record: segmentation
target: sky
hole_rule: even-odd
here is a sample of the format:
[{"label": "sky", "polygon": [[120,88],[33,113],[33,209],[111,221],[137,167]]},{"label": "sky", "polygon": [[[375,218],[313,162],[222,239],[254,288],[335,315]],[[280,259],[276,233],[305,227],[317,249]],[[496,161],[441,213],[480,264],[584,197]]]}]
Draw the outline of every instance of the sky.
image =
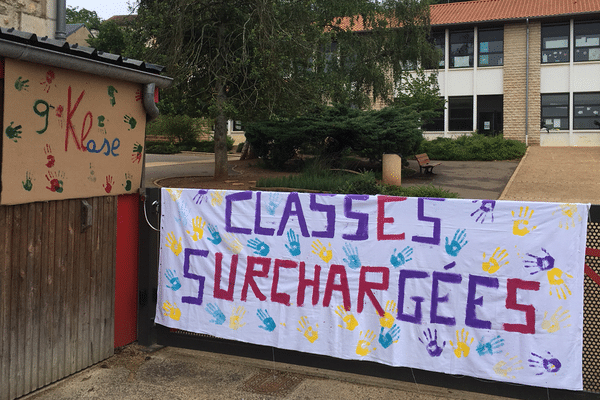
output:
[{"label": "sky", "polygon": [[115,15],[126,15],[130,13],[128,9],[128,3],[134,5],[138,2],[134,0],[103,0],[100,2],[97,0],[66,0],[67,7],[78,7],[80,10],[85,8],[90,11],[95,11],[102,20],[106,20]]}]

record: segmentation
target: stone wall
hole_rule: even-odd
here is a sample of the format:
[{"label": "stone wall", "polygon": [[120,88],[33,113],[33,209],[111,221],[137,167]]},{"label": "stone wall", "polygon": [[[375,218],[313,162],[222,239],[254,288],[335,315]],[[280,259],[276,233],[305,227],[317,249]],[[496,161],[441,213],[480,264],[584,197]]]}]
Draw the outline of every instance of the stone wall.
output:
[{"label": "stone wall", "polygon": [[2,0],[0,3],[0,26],[6,28],[14,28],[21,31],[34,33],[40,37],[49,36],[47,37],[54,38],[56,28],[56,0]]}]

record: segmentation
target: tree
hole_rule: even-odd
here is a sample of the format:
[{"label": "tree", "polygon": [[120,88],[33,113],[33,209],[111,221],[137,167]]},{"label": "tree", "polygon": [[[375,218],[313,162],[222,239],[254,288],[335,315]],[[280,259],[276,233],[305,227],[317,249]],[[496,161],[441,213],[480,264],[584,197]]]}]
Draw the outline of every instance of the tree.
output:
[{"label": "tree", "polygon": [[145,43],[139,40],[136,33],[133,29],[133,22],[118,23],[112,20],[102,21],[97,36],[86,40],[90,46],[102,51],[121,55],[132,58],[138,58],[143,57],[144,51]]},{"label": "tree", "polygon": [[166,94],[171,111],[215,118],[215,178],[227,176],[226,127],[228,119],[251,120],[294,117],[317,105],[334,102],[356,107],[369,107],[374,99],[390,102],[395,88],[402,80],[402,66],[408,63],[429,62],[438,56],[428,39],[429,27],[428,1],[390,0],[375,2],[364,0],[232,0],[224,2],[209,0],[172,0],[167,2],[155,0],[142,0],[138,10],[138,37],[154,40],[144,58],[167,66],[167,70],[175,79],[175,84]]},{"label": "tree", "polygon": [[102,21],[98,16],[95,11],[90,11],[84,8],[80,10],[79,7],[68,6],[66,10],[66,24],[74,24],[81,23],[85,24],[88,29],[99,29]]}]

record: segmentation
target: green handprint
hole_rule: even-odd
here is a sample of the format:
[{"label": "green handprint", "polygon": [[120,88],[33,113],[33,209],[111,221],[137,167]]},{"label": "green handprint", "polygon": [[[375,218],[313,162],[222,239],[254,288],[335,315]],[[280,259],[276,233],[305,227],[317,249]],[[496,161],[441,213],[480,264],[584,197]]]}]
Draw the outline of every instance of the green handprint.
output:
[{"label": "green handprint", "polygon": [[114,106],[116,104],[115,93],[119,93],[118,92],[114,86],[111,85],[107,87],[108,95],[110,98],[110,102],[111,106]]},{"label": "green handprint", "polygon": [[15,81],[14,85],[16,90],[20,91],[24,89],[27,90],[26,88],[29,87],[29,83],[28,85],[29,80],[22,80],[22,78],[20,75],[16,81]]},{"label": "green handprint", "polygon": [[130,129],[134,129],[136,127],[137,123],[136,119],[128,115],[125,115],[124,118],[124,122],[128,123],[130,125]]},{"label": "green handprint", "polygon": [[31,172],[27,171],[26,174],[26,180],[24,181],[22,181],[23,188],[27,191],[31,191],[32,187],[33,187],[32,180]]},{"label": "green handprint", "polygon": [[10,140],[11,138],[14,142],[18,142],[16,140],[21,138],[20,134],[23,132],[21,130],[22,126],[20,125],[13,127],[13,125],[14,121],[11,121],[10,125],[6,128],[5,133]]},{"label": "green handprint", "polygon": [[101,115],[97,117],[98,123],[98,127],[105,127],[105,117],[102,115]]}]

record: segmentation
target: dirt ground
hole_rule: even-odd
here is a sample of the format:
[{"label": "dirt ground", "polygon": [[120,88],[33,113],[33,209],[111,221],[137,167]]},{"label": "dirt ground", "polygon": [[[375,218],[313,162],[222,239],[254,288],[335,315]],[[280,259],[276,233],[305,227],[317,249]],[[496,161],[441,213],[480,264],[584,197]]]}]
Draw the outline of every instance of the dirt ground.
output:
[{"label": "dirt ground", "polygon": [[277,177],[298,174],[297,172],[284,172],[267,169],[259,166],[260,160],[254,159],[249,160],[236,160],[228,162],[229,170],[229,177],[222,179],[216,179],[212,176],[208,177],[190,177],[168,178],[159,180],[155,183],[163,187],[192,188],[231,190],[248,190],[256,187],[256,183],[259,178],[268,177]]}]

